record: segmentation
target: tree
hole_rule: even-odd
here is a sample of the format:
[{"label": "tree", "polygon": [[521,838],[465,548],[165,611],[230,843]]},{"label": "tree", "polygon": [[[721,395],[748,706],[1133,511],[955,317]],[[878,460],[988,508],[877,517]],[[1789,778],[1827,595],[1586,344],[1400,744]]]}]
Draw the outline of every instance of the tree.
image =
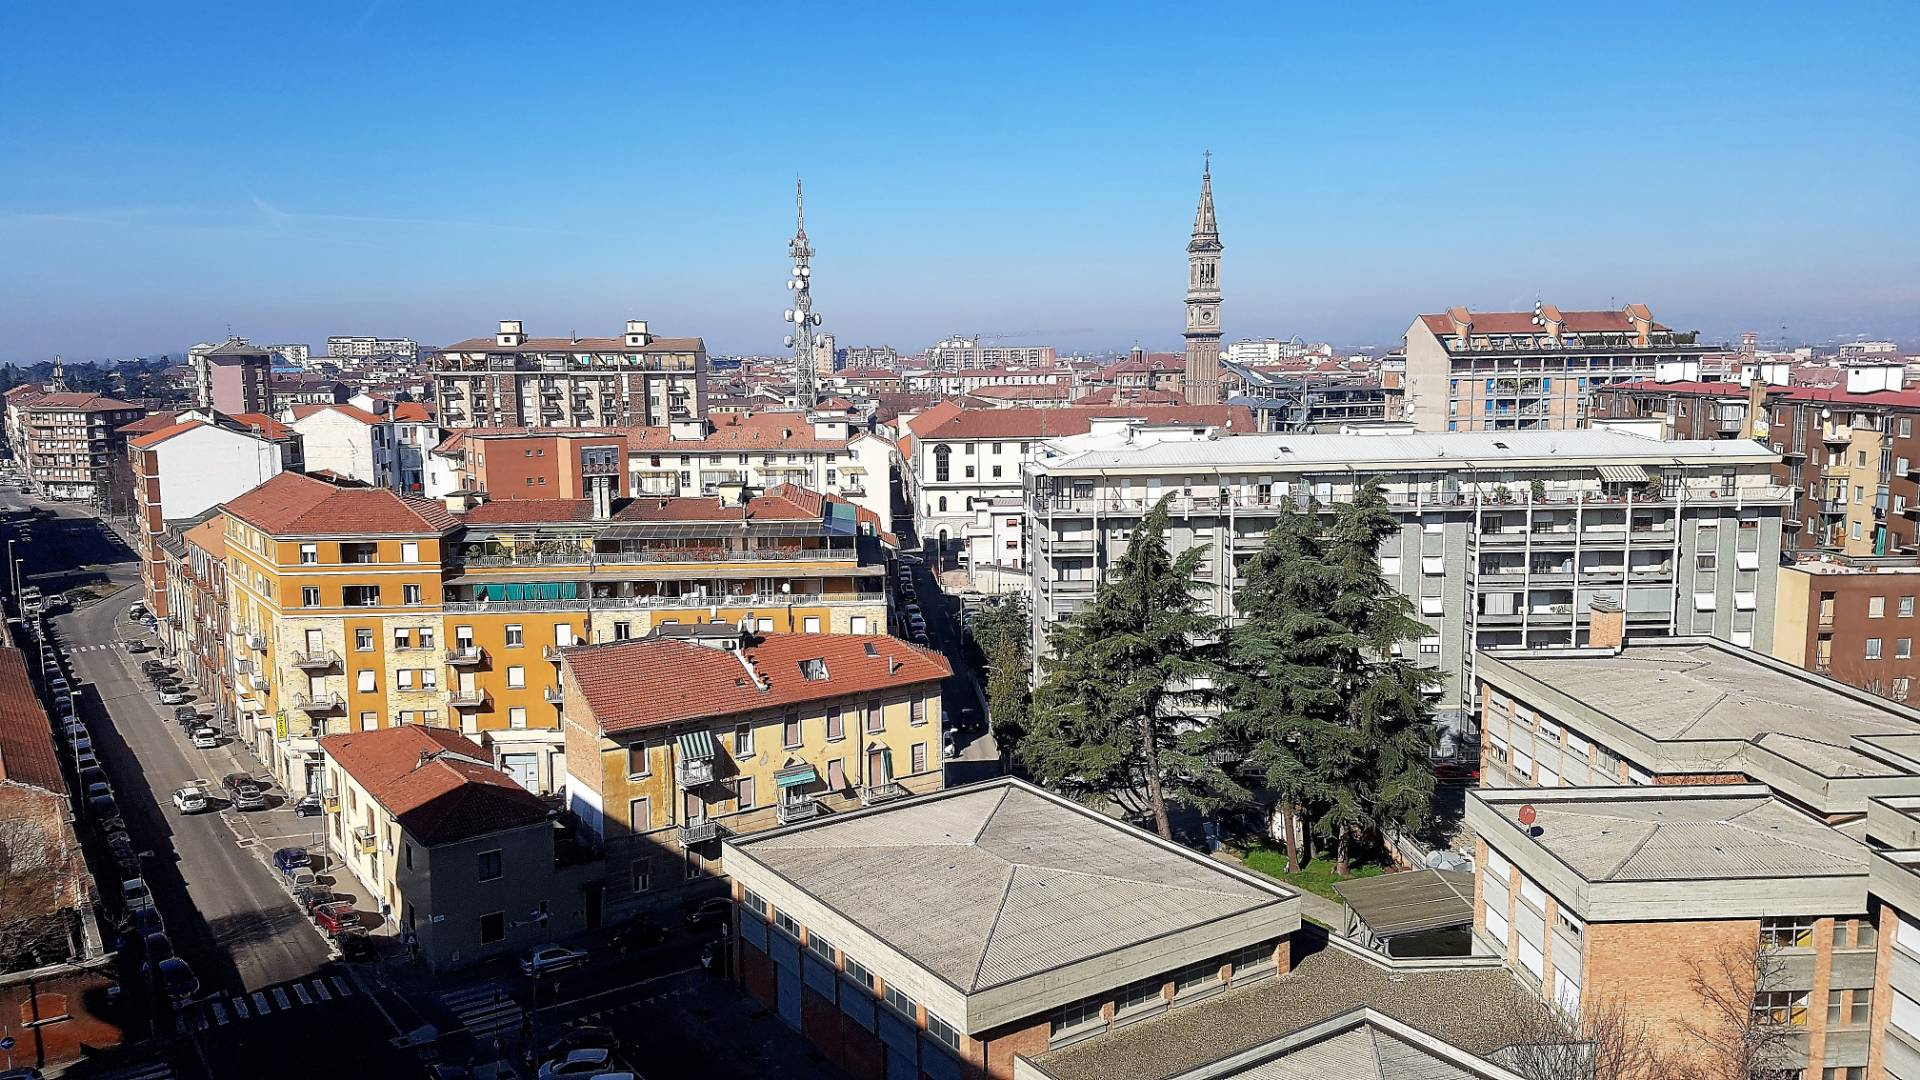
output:
[{"label": "tree", "polygon": [[1028,729],[1031,698],[1030,671],[1030,625],[1027,600],[1024,594],[1013,594],[982,610],[973,623],[973,636],[985,659],[988,671],[987,698],[988,714],[995,740],[1002,754],[1012,757]]},{"label": "tree", "polygon": [[1228,637],[1227,726],[1255,774],[1275,797],[1284,821],[1290,866],[1299,869],[1299,844],[1292,831],[1295,812],[1311,816],[1319,833],[1334,843],[1337,874],[1348,873],[1353,839],[1368,832],[1384,834],[1420,828],[1430,812],[1433,783],[1426,756],[1434,738],[1428,690],[1438,677],[1395,654],[1430,631],[1413,616],[1412,604],[1385,581],[1378,568],[1378,546],[1399,527],[1375,481],[1329,513],[1287,511],[1243,571],[1247,581],[1235,600],[1244,620]]},{"label": "tree", "polygon": [[1807,1026],[1808,994],[1804,988],[1796,990],[1776,948],[1758,936],[1749,946],[1730,946],[1688,961],[1689,983],[1702,1000],[1701,1018],[1683,1023],[1684,1032],[1698,1045],[1701,1080],[1770,1080],[1787,1075],[1799,1075],[1802,1065],[1795,1064]]},{"label": "tree", "polygon": [[1210,700],[1205,681],[1217,671],[1214,654],[1220,624],[1194,595],[1195,579],[1207,549],[1200,544],[1173,556],[1168,546],[1168,502],[1164,497],[1141,521],[1128,546],[1089,605],[1056,630],[1028,731],[1021,743],[1020,758],[1042,783],[1079,793],[1124,798],[1141,791],[1157,833],[1170,840],[1169,796],[1180,795],[1204,807],[1226,790],[1225,777],[1208,756],[1208,737],[1192,723],[1193,710]]},{"label": "tree", "polygon": [[1581,1001],[1577,1017],[1544,1002],[1515,1000],[1498,1025],[1508,1045],[1490,1055],[1490,1060],[1530,1080],[1682,1080],[1690,1075],[1676,1059],[1670,1047],[1664,1046],[1642,1013],[1623,1000]]}]

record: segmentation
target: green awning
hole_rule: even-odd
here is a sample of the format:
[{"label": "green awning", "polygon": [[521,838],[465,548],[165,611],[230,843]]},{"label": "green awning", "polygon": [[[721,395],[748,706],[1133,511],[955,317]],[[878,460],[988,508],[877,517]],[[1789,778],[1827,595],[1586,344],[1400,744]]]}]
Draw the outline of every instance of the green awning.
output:
[{"label": "green awning", "polygon": [[710,731],[703,729],[680,734],[678,741],[681,757],[691,760],[706,760],[716,757],[716,746]]},{"label": "green awning", "polygon": [[781,789],[796,787],[816,782],[819,776],[812,765],[802,765],[782,770],[776,774],[775,778],[777,787]]}]

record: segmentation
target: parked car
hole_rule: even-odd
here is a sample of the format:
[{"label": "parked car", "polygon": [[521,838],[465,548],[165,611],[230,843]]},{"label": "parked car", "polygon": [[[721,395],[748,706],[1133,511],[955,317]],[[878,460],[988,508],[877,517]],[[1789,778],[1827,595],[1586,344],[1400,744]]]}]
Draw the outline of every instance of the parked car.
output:
[{"label": "parked car", "polygon": [[156,931],[143,935],[143,946],[146,965],[151,968],[175,955],[170,940],[165,933]]},{"label": "parked car", "polygon": [[689,931],[697,931],[717,927],[725,923],[731,918],[732,908],[731,900],[723,896],[712,896],[690,903],[685,909],[684,924]]},{"label": "parked car", "polygon": [[576,1049],[568,1052],[565,1056],[548,1061],[540,1067],[538,1075],[541,1080],[554,1080],[571,1077],[591,1077],[605,1073],[612,1067],[611,1052],[603,1047]]},{"label": "parked car", "polygon": [[175,707],[174,718],[179,723],[198,723],[201,719],[198,709],[189,705]]},{"label": "parked car", "polygon": [[283,876],[290,877],[295,870],[310,867],[311,862],[307,849],[300,847],[287,847],[276,850],[273,856],[273,865]]},{"label": "parked car", "polygon": [[196,785],[189,785],[175,790],[172,795],[172,801],[178,811],[184,814],[198,814],[210,808],[210,799],[206,790]]},{"label": "parked car", "polygon": [[624,953],[658,944],[666,939],[666,931],[648,915],[643,914],[614,933],[609,940],[609,945],[615,952]]},{"label": "parked car", "polygon": [[103,797],[111,798],[113,793],[110,784],[104,780],[100,780],[88,784],[86,788],[86,797],[90,800]]},{"label": "parked car", "polygon": [[143,878],[135,877],[121,882],[121,897],[126,906],[129,910],[153,906],[153,900],[150,891]]},{"label": "parked car", "polygon": [[607,1047],[619,1048],[620,1043],[614,1033],[606,1027],[592,1024],[582,1024],[568,1029],[550,1042],[539,1056],[539,1060],[548,1061],[563,1058],[574,1050]]},{"label": "parked car", "polygon": [[134,654],[138,654],[152,651],[153,646],[141,639],[135,638],[125,640],[125,648],[127,652]]},{"label": "parked car", "polygon": [[63,723],[61,729],[63,736],[70,740],[81,739],[91,739],[87,728],[78,719],[68,718]]},{"label": "parked car", "polygon": [[176,1004],[183,1003],[198,994],[200,985],[190,966],[183,960],[177,957],[171,957],[157,965],[157,978],[162,989]]},{"label": "parked car", "polygon": [[76,749],[75,754],[75,764],[76,770],[83,771],[89,768],[98,768],[100,762],[90,747],[86,749]]},{"label": "parked car", "polygon": [[376,959],[378,954],[370,936],[362,931],[347,931],[335,935],[335,942],[340,950],[342,959],[349,961],[364,961]]},{"label": "parked car", "polygon": [[520,968],[525,975],[536,976],[554,973],[587,963],[588,955],[585,951],[552,944],[536,947],[520,960]]},{"label": "parked car", "polygon": [[164,932],[164,925],[158,909],[151,906],[135,909],[130,912],[129,924],[133,930],[143,936],[147,934]]},{"label": "parked car", "polygon": [[128,608],[128,617],[130,621],[138,621],[147,614],[147,610],[144,604],[136,602]]},{"label": "parked car", "polygon": [[293,808],[296,815],[304,817],[322,814],[324,808],[321,796],[317,793],[309,792],[296,801]]},{"label": "parked car", "polygon": [[310,917],[320,908],[335,902],[335,896],[331,890],[317,885],[311,885],[306,887],[296,888],[294,892],[294,899]]},{"label": "parked car", "polygon": [[159,702],[164,705],[175,705],[182,704],[189,700],[189,695],[177,690],[161,690],[158,697]]},{"label": "parked car", "polygon": [[217,748],[221,741],[219,734],[214,728],[201,726],[194,729],[191,733],[190,738],[192,746],[199,749],[210,749]]},{"label": "parked car", "polygon": [[103,830],[111,830],[124,827],[124,821],[112,796],[108,795],[91,798],[88,801],[90,811],[96,824]]},{"label": "parked car", "polygon": [[151,673],[169,670],[168,666],[162,661],[156,658],[151,658],[142,662],[140,666],[143,672]]},{"label": "parked car", "polygon": [[264,791],[252,777],[244,773],[234,773],[224,778],[222,784],[234,808],[243,811],[265,809],[267,802]]},{"label": "parked car", "polygon": [[321,930],[331,935],[361,929],[358,914],[351,902],[340,901],[321,905],[312,911],[312,916]]}]

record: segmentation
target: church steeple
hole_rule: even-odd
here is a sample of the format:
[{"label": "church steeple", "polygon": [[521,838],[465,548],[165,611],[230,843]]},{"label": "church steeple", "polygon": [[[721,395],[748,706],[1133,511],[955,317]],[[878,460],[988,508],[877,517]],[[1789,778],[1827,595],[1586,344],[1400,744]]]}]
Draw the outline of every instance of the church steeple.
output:
[{"label": "church steeple", "polygon": [[1192,236],[1188,245],[1189,283],[1186,299],[1186,368],[1184,379],[1186,398],[1190,404],[1220,404],[1219,372],[1221,295],[1219,277],[1220,254],[1223,249],[1219,236],[1211,184],[1209,151],[1203,164],[1202,184]]}]

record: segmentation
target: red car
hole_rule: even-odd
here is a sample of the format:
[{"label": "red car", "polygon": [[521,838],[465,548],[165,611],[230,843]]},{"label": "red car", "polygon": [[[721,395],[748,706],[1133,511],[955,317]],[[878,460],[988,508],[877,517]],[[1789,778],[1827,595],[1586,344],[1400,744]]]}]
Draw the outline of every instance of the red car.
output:
[{"label": "red car", "polygon": [[345,932],[352,932],[361,929],[358,914],[351,903],[342,901],[321,905],[313,910],[313,917],[318,926],[329,935],[336,935]]}]

